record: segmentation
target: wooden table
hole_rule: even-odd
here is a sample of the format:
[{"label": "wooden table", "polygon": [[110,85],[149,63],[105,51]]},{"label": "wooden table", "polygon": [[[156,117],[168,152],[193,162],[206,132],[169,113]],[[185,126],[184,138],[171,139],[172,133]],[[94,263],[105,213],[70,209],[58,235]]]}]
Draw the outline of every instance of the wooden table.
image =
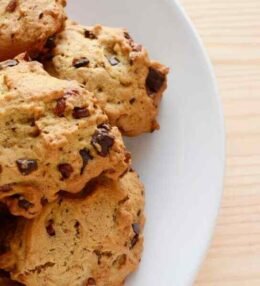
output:
[{"label": "wooden table", "polygon": [[199,286],[260,286],[260,280],[260,0],[182,0],[183,4],[203,39],[213,63],[218,80],[225,115],[227,139],[227,164],[223,202],[214,236],[210,250],[194,285]]}]

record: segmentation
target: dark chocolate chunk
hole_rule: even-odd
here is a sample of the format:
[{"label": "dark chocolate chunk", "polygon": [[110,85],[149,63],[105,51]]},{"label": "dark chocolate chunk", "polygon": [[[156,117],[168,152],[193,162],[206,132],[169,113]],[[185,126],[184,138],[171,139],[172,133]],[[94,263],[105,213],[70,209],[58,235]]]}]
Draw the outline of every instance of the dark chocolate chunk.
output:
[{"label": "dark chocolate chunk", "polygon": [[44,46],[44,48],[49,49],[49,50],[55,48],[56,46],[56,42],[55,44],[56,37],[54,36],[52,36],[48,38]]},{"label": "dark chocolate chunk", "polygon": [[104,157],[108,155],[110,150],[113,145],[115,141],[115,138],[107,132],[109,132],[110,131],[106,128],[109,128],[109,126],[105,124],[101,125],[100,125],[92,137],[91,143],[94,148],[95,148],[97,152],[100,156]]},{"label": "dark chocolate chunk", "polygon": [[139,235],[141,232],[141,228],[140,224],[134,223],[136,224],[132,224],[132,226],[134,233]]},{"label": "dark chocolate chunk", "polygon": [[73,169],[71,165],[69,164],[65,164],[67,163],[58,165],[58,169],[62,176],[62,180],[63,178],[64,180],[69,178],[73,172]]},{"label": "dark chocolate chunk", "polygon": [[14,59],[13,60],[9,60],[5,61],[0,64],[0,70],[5,69],[3,68],[11,67],[15,66],[19,64],[19,61]]},{"label": "dark chocolate chunk", "polygon": [[137,98],[133,98],[129,100],[129,102],[131,105],[135,103],[136,99]]},{"label": "dark chocolate chunk", "polygon": [[0,165],[0,174],[1,174],[3,170],[2,165]]},{"label": "dark chocolate chunk", "polygon": [[85,148],[85,149],[80,150],[79,152],[82,158],[83,162],[83,163],[80,174],[82,175],[86,166],[87,166],[88,162],[93,159],[93,158],[90,153],[90,151]]},{"label": "dark chocolate chunk", "polygon": [[75,227],[77,237],[79,237],[80,233],[80,222],[78,221],[76,221],[74,225],[74,229]]},{"label": "dark chocolate chunk", "polygon": [[51,236],[55,236],[56,234],[56,232],[53,226],[54,225],[54,221],[51,219],[47,222],[46,229],[46,230],[50,237]]},{"label": "dark chocolate chunk", "polygon": [[16,9],[18,5],[17,0],[11,0],[7,6],[6,8],[6,12],[13,13]]},{"label": "dark chocolate chunk", "polygon": [[158,92],[161,89],[165,82],[166,78],[164,74],[163,74],[159,71],[153,68],[150,68],[149,71],[148,76],[146,80],[146,84],[148,91],[149,94]]},{"label": "dark chocolate chunk", "polygon": [[33,204],[22,196],[20,196],[18,200],[18,206],[21,208],[26,210],[27,211],[35,205]]},{"label": "dark chocolate chunk", "polygon": [[88,66],[90,62],[86,57],[81,57],[83,58],[75,59],[73,61],[73,63],[72,63],[75,68],[79,68]]},{"label": "dark chocolate chunk", "polygon": [[87,30],[85,30],[84,33],[85,37],[91,39],[97,39],[96,35],[91,31]]},{"label": "dark chocolate chunk", "polygon": [[56,105],[54,109],[54,114],[55,114],[60,117],[64,117],[64,113],[66,108],[66,100],[63,96],[62,98],[58,99]]},{"label": "dark chocolate chunk", "polygon": [[133,39],[128,32],[125,31],[124,33],[124,37],[128,40],[133,41]]},{"label": "dark chocolate chunk", "polygon": [[38,165],[36,160],[30,159],[18,159],[16,162],[17,166],[19,170],[22,175],[26,176],[30,174],[38,169]]},{"label": "dark chocolate chunk", "polygon": [[130,249],[133,249],[138,242],[139,238],[139,235],[137,234],[136,233],[131,241],[130,245]]},{"label": "dark chocolate chunk", "polygon": [[78,119],[85,118],[90,116],[90,114],[89,110],[85,107],[75,107],[72,114],[73,118]]},{"label": "dark chocolate chunk", "polygon": [[95,286],[96,284],[96,282],[94,278],[89,278],[87,281],[86,286]]},{"label": "dark chocolate chunk", "polygon": [[107,57],[108,60],[111,65],[111,66],[115,66],[119,64],[120,62],[120,60],[115,56],[110,56],[112,57]]},{"label": "dark chocolate chunk", "polygon": [[48,199],[44,197],[42,197],[41,200],[41,205],[44,206],[48,204]]}]

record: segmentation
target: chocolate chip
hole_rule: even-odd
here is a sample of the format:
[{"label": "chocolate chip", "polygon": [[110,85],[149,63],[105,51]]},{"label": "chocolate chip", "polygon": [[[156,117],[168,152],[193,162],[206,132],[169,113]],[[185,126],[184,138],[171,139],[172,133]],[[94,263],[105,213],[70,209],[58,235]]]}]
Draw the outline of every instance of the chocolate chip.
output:
[{"label": "chocolate chip", "polygon": [[76,221],[74,225],[74,229],[75,227],[77,237],[79,237],[80,233],[80,225],[79,221]]},{"label": "chocolate chip", "polygon": [[73,63],[72,63],[75,68],[79,68],[88,66],[90,62],[86,57],[81,57],[83,58],[75,59],[73,61]]},{"label": "chocolate chip", "polygon": [[44,48],[52,50],[50,49],[52,49],[56,47],[56,42],[55,44],[56,37],[54,36],[52,36],[48,38],[44,46]]},{"label": "chocolate chip", "polygon": [[42,19],[44,15],[44,13],[42,11],[39,15],[39,19]]},{"label": "chocolate chip", "polygon": [[133,39],[128,32],[125,31],[124,33],[124,37],[128,40],[133,41]]},{"label": "chocolate chip", "polygon": [[95,286],[96,284],[96,282],[94,278],[89,278],[87,281],[86,286]]},{"label": "chocolate chip", "polygon": [[93,158],[90,153],[90,151],[85,148],[85,149],[80,150],[79,152],[82,158],[83,162],[83,163],[80,174],[82,175],[86,166],[87,166],[88,162],[93,159]]},{"label": "chocolate chip", "polygon": [[44,206],[48,204],[48,199],[44,197],[42,197],[41,200],[41,205]]},{"label": "chocolate chip", "polygon": [[137,234],[136,233],[131,241],[130,245],[130,249],[133,249],[137,243],[139,239],[139,235]]},{"label": "chocolate chip", "polygon": [[135,103],[136,99],[137,98],[134,98],[130,99],[129,103],[131,104],[131,105]]},{"label": "chocolate chip", "polygon": [[75,107],[72,114],[73,118],[78,119],[85,118],[90,116],[90,114],[89,110],[85,107]]},{"label": "chocolate chip", "polygon": [[18,5],[17,0],[11,0],[7,6],[6,8],[6,12],[12,13],[16,10],[17,6]]},{"label": "chocolate chip", "polygon": [[18,206],[21,208],[26,210],[27,211],[35,205],[33,204],[26,199],[22,196],[20,196],[18,200]]},{"label": "chocolate chip", "polygon": [[109,152],[115,141],[115,138],[111,135],[109,134],[107,129],[107,125],[101,125],[97,131],[96,129],[96,131],[92,137],[91,143],[93,147],[94,147],[99,155],[103,157],[107,156],[109,153]]},{"label": "chocolate chip", "polygon": [[139,235],[141,232],[141,228],[140,224],[134,223],[136,224],[132,224],[132,226],[134,233]]},{"label": "chocolate chip", "polygon": [[0,167],[0,175],[3,171],[2,165],[1,164]]},{"label": "chocolate chip", "polygon": [[97,39],[96,35],[91,31],[87,30],[84,31],[84,35],[86,38],[93,39]]},{"label": "chocolate chip", "polygon": [[38,169],[38,165],[36,160],[30,159],[18,159],[16,162],[18,168],[21,174],[25,176],[30,174]]},{"label": "chocolate chip", "polygon": [[164,74],[163,74],[159,71],[153,68],[150,68],[149,71],[148,76],[146,80],[146,84],[148,91],[149,94],[158,92],[161,89],[165,82],[166,78]]},{"label": "chocolate chip", "polygon": [[64,113],[66,108],[66,101],[64,97],[60,98],[57,101],[56,105],[54,109],[54,114],[58,116],[59,117],[64,117]]},{"label": "chocolate chip", "polygon": [[73,172],[73,169],[71,165],[70,164],[66,164],[67,163],[63,164],[59,164],[58,166],[58,169],[62,176],[62,180],[63,178],[64,180],[69,178]]},{"label": "chocolate chip", "polygon": [[4,62],[3,61],[0,65],[0,70],[5,69],[3,68],[11,67],[15,66],[19,64],[19,62],[20,61],[16,60],[12,59],[14,60],[8,60]]},{"label": "chocolate chip", "polygon": [[111,66],[115,66],[119,64],[120,63],[119,59],[115,56],[110,56],[112,57],[107,57],[108,60],[111,65]]},{"label": "chocolate chip", "polygon": [[56,234],[56,232],[53,226],[54,222],[52,219],[48,221],[46,226],[46,230],[50,237],[51,236],[55,236]]}]

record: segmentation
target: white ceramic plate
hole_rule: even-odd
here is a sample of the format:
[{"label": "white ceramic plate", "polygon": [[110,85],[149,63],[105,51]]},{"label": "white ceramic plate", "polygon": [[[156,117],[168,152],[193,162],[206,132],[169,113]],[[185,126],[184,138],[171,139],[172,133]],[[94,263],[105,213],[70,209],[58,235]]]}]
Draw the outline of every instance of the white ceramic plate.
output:
[{"label": "white ceramic plate", "polygon": [[200,42],[191,24],[179,4],[173,0],[70,0],[68,8],[69,15],[74,19],[84,24],[90,25],[98,23],[106,25],[127,27],[134,38],[148,48],[152,58],[160,60],[171,68],[168,91],[165,95],[162,105],[160,118],[161,130],[155,133],[127,140],[127,145],[133,154],[135,166],[146,186],[146,204],[147,224],[145,232],[145,251],[139,271],[127,281],[127,286],[182,286],[191,285],[200,264],[203,258],[211,236],[221,196],[224,164],[224,136],[222,115],[213,74],[211,67]]}]

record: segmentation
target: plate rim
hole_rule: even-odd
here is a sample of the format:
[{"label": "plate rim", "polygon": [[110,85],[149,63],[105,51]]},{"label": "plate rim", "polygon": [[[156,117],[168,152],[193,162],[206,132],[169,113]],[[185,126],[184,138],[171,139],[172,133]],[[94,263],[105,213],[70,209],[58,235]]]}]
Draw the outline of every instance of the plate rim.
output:
[{"label": "plate rim", "polygon": [[215,208],[215,213],[214,217],[211,221],[211,225],[209,229],[208,237],[204,239],[206,242],[202,251],[201,252],[200,258],[195,268],[195,272],[191,276],[190,281],[187,285],[191,285],[194,283],[203,263],[206,258],[212,242],[217,222],[218,217],[219,217],[224,190],[224,183],[226,167],[226,132],[225,125],[224,112],[219,88],[218,87],[218,82],[213,65],[203,41],[199,33],[187,12],[185,8],[183,3],[180,2],[180,0],[168,0],[173,9],[178,9],[178,12],[183,19],[183,20],[189,28],[194,37],[196,44],[201,52],[201,55],[209,74],[215,95],[216,109],[218,116],[218,122],[220,129],[220,139],[221,143],[220,150],[222,157],[223,164],[221,174],[220,173],[221,180],[220,185],[222,186],[218,193],[218,197],[217,202]]}]

